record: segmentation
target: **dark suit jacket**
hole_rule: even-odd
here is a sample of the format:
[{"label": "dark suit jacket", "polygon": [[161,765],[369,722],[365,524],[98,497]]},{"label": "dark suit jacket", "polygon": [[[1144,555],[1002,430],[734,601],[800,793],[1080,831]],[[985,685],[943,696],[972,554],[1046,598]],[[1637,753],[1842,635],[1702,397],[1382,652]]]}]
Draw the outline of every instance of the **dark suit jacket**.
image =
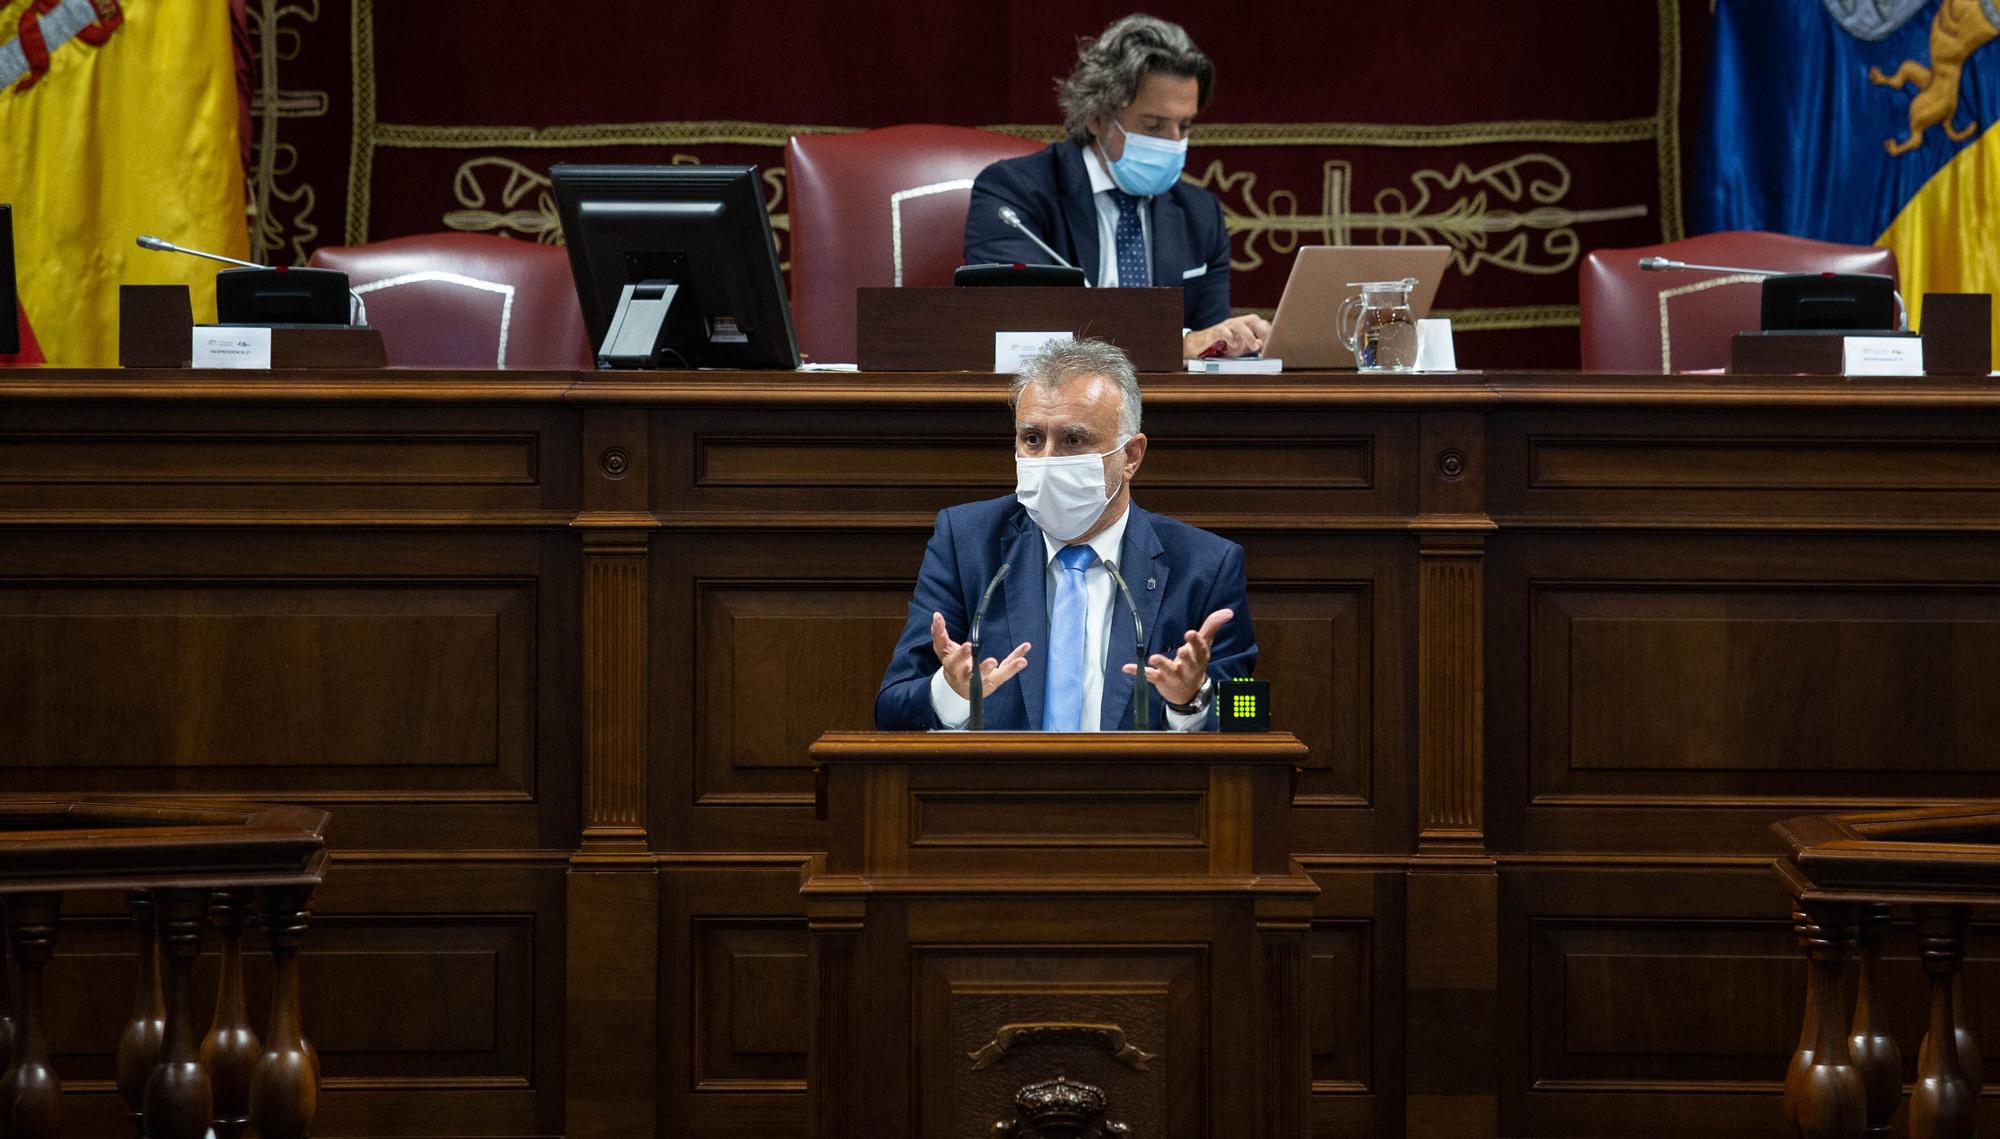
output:
[{"label": "dark suit jacket", "polygon": [[[931,613],[942,613],[950,636],[962,641],[985,586],[1004,561],[1014,566],[988,608],[982,631],[981,657],[1001,658],[1024,640],[1032,645],[1026,668],[985,700],[985,726],[995,730],[1038,730],[1042,723],[1048,614],[1045,596],[1046,552],[1041,533],[1013,496],[949,508],[939,514],[909,607],[907,622],[878,692],[875,717],[879,730],[932,729],[939,725],[930,703],[930,679],[940,666],[930,639]],[[1209,614],[1226,606],[1235,612],[1213,641],[1209,674],[1218,680],[1251,675],[1258,651],[1247,606],[1243,549],[1235,543],[1133,505],[1121,547],[1120,570],[1132,591],[1147,633],[1148,653],[1174,653]],[[1123,673],[1135,640],[1130,612],[1120,600],[1109,630],[1100,723],[1131,729],[1134,678]],[[1165,723],[1160,704],[1154,703],[1155,725]]]},{"label": "dark suit jacket", "polygon": [[[974,182],[967,221],[964,252],[966,263],[1047,263],[1047,255],[997,215],[999,206],[1012,205],[1023,222],[1095,284],[1100,263],[1099,221],[1081,146],[1065,140],[1033,154],[987,165]],[[1230,246],[1219,201],[1207,191],[1182,179],[1167,193],[1151,197],[1149,216],[1154,284],[1184,289],[1184,323],[1190,329],[1206,329],[1228,318]]]}]

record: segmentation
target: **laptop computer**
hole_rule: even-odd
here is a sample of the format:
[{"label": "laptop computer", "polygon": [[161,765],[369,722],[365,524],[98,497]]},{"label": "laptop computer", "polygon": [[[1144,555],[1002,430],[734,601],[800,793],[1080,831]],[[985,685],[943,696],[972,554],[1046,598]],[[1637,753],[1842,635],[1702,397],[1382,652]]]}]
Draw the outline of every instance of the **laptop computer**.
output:
[{"label": "laptop computer", "polygon": [[1349,283],[1416,278],[1411,300],[1413,315],[1420,319],[1428,314],[1452,253],[1447,246],[1319,246],[1300,246],[1272,323],[1272,330],[1260,355],[1281,360],[1286,370],[1355,369],[1356,360],[1343,341],[1336,323],[1342,303],[1360,292]]}]

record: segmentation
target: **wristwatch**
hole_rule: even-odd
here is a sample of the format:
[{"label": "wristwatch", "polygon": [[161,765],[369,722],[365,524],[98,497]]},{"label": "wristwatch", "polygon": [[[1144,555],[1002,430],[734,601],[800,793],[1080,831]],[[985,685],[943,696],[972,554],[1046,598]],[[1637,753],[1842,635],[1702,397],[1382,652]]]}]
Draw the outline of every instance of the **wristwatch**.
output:
[{"label": "wristwatch", "polygon": [[1166,700],[1162,696],[1162,701],[1169,710],[1184,716],[1197,714],[1206,710],[1212,701],[1214,692],[1213,678],[1205,676],[1202,685],[1189,703],[1181,704]]}]

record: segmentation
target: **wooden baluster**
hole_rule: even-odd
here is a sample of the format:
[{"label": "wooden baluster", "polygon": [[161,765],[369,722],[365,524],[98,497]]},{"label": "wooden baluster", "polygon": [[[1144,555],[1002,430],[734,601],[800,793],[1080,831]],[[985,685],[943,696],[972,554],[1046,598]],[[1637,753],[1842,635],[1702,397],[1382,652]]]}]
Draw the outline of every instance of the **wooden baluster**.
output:
[{"label": "wooden baluster", "polygon": [[7,945],[5,900],[0,897],[0,1073],[4,1073],[11,1065],[16,1035],[16,1027],[13,1015],[13,1002],[9,987],[8,962],[12,956]]},{"label": "wooden baluster", "polygon": [[1966,906],[1926,904],[1915,906],[1920,957],[1930,980],[1929,1026],[1919,1051],[1916,1087],[1911,1099],[1909,1129],[1912,1139],[1966,1139],[1974,1134],[1978,1103],[1960,1051],[1957,1013],[1960,1003],[1954,992],[1965,946],[1968,912]]},{"label": "wooden baluster", "polygon": [[147,1139],[205,1139],[212,1114],[212,1090],[208,1074],[200,1065],[195,1017],[192,1006],[192,972],[200,952],[209,890],[177,887],[157,890],[158,928],[166,975],[166,1019],[162,1055],[147,1082],[143,1107]]},{"label": "wooden baluster", "polygon": [[1848,1050],[1848,1019],[1841,977],[1844,962],[1858,937],[1852,904],[1803,902],[1798,929],[1801,948],[1809,955],[1809,969],[1817,975],[1817,984],[1809,987],[1809,1000],[1817,1003],[1817,1011],[1807,1011],[1814,1029],[1810,1051],[1797,1075],[1790,1100],[1795,1128],[1802,1139],[1861,1139],[1866,1129],[1866,1103],[1862,1075],[1852,1062]]},{"label": "wooden baluster", "polygon": [[1813,923],[1804,911],[1795,909],[1793,913],[1794,931],[1802,950],[1808,952],[1804,1009],[1799,1037],[1784,1080],[1782,1101],[1785,1116],[1797,1131],[1799,1122],[1798,1095],[1804,1078],[1812,1063],[1814,1045],[1817,1040],[1822,1009],[1826,999],[1823,993],[1824,975],[1812,966],[1808,937]]},{"label": "wooden baluster", "polygon": [[266,1049],[253,1072],[249,1115],[260,1139],[304,1139],[316,1114],[320,1066],[301,1032],[298,952],[310,920],[311,886],[265,888],[262,895],[263,923],[269,936],[274,970],[274,986]]},{"label": "wooden baluster", "polygon": [[165,1011],[159,978],[155,915],[152,896],[148,891],[138,890],[128,892],[128,907],[140,932],[138,960],[140,967],[132,1014],[119,1040],[116,1055],[116,1086],[127,1106],[128,1114],[139,1139],[145,1139],[143,1103],[146,1084],[158,1061],[164,1037]]},{"label": "wooden baluster", "polygon": [[1855,1005],[1849,1038],[1850,1058],[1862,1075],[1866,1098],[1867,1134],[1872,1137],[1887,1136],[1890,1122],[1900,1108],[1902,1100],[1902,1057],[1896,1041],[1877,1019],[1875,1011],[1882,945],[1892,921],[1894,907],[1886,903],[1870,903],[1859,906],[1859,931],[1861,951],[1852,958],[1856,976]]},{"label": "wooden baluster", "polygon": [[10,1139],[55,1139],[61,1128],[61,1083],[49,1062],[45,1025],[43,969],[53,951],[61,894],[51,892],[13,895],[9,903],[9,937],[21,971],[21,1001],[16,1053],[11,1067],[0,1080],[0,1134]]},{"label": "wooden baluster", "polygon": [[215,889],[209,901],[209,916],[222,935],[222,957],[212,1024],[200,1047],[200,1062],[209,1075],[213,1091],[214,1131],[218,1139],[241,1139],[248,1125],[251,1077],[263,1049],[249,1021],[244,991],[242,952],[243,932],[255,891],[247,888]]},{"label": "wooden baluster", "polygon": [[1965,995],[1967,987],[1961,977],[1955,977],[1952,987],[1953,1003],[1953,1016],[1960,1069],[1967,1083],[1972,1102],[1977,1105],[1983,1088],[1983,1055],[1970,1020],[1965,1011]]}]

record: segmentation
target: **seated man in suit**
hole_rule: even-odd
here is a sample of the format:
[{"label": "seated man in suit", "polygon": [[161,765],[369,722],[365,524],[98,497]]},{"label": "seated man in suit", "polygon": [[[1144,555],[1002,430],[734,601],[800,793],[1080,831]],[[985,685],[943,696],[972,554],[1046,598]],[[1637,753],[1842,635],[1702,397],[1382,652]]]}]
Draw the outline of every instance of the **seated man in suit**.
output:
[{"label": "seated man in suit", "polygon": [[1148,636],[1146,678],[1166,705],[1165,727],[1176,730],[1212,729],[1215,679],[1250,674],[1257,649],[1247,609],[1243,549],[1221,537],[1139,508],[1130,489],[1146,453],[1136,371],[1120,349],[1100,341],[1054,342],[1025,361],[1013,385],[1017,490],[1013,496],[954,507],[940,512],[909,608],[909,617],[877,695],[876,724],[884,730],[964,727],[974,666],[965,637],[982,595],[1003,563],[1011,568],[984,615],[983,643],[1016,646],[1003,658],[980,661],[987,729],[1091,730],[1133,727],[1135,638],[1131,610],[1119,595],[1105,561],[1116,560]]},{"label": "seated man in suit", "polygon": [[981,172],[971,191],[964,254],[967,263],[1046,263],[1049,257],[1027,236],[1001,219],[1000,209],[1011,206],[1023,225],[1100,287],[1178,286],[1184,293],[1184,355],[1193,359],[1217,344],[1232,357],[1261,350],[1270,324],[1255,313],[1231,318],[1229,300],[1230,245],[1220,204],[1211,193],[1181,179],[1189,128],[1211,97],[1213,66],[1181,27],[1152,17],[1134,14],[1112,23],[1095,41],[1084,41],[1076,67],[1058,87],[1068,138],[1037,153],[994,163]]}]

